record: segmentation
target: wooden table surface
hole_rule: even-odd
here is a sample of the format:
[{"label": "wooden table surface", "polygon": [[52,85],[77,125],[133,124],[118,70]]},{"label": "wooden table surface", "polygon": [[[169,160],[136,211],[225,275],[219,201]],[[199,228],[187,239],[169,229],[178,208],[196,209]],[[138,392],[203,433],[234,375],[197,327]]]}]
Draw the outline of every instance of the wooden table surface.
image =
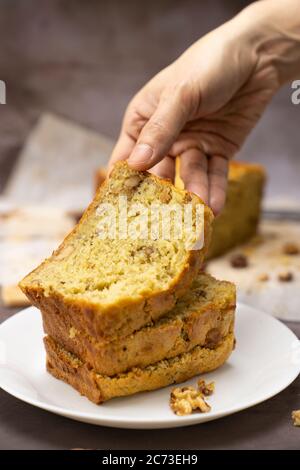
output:
[{"label": "wooden table surface", "polygon": [[[122,114],[131,95],[149,78],[167,64],[197,38],[233,15],[249,2],[241,0],[201,2],[197,0],[155,0],[147,3],[136,0],[125,2],[114,0],[92,1],[36,0],[16,0],[12,2],[0,2],[1,79],[7,82],[7,105],[0,107],[0,191],[9,176],[19,149],[36,119],[45,110],[56,112],[113,137],[117,135]],[[30,406],[0,391],[0,449],[64,449],[77,448],[132,449],[137,448],[156,449],[300,449],[300,428],[293,427],[290,416],[293,409],[300,408],[300,377],[288,389],[264,403],[245,411],[216,421],[181,429],[144,431],[124,430],[98,427],[69,420]],[[269,194],[288,190],[288,196],[299,194],[299,132],[298,128],[300,107],[291,106],[290,91],[287,86],[276,98],[242,151],[243,158],[259,161],[267,165],[270,176]],[[15,312],[0,305],[0,321],[4,320]],[[290,323],[290,327],[300,338],[300,324]]]}]

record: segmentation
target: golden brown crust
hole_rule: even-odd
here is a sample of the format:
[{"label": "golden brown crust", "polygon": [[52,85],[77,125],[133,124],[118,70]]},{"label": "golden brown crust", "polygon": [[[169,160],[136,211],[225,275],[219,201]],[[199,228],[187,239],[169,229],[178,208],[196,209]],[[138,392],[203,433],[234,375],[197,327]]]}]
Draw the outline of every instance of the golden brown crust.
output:
[{"label": "golden brown crust", "polygon": [[[68,299],[57,293],[46,296],[42,287],[34,283],[34,276],[38,276],[38,272],[48,260],[44,261],[40,266],[21,281],[20,287],[32,304],[50,314],[59,312],[63,315],[68,314],[72,315],[74,326],[87,331],[98,339],[111,339],[128,335],[148,323],[159,318],[172,308],[178,299],[185,293],[201,266],[210,240],[213,215],[211,210],[205,205],[205,223],[204,230],[205,248],[201,250],[192,250],[187,253],[185,265],[181,272],[173,280],[167,289],[154,292],[146,298],[133,299],[128,297],[105,307],[78,298]],[[78,224],[54,253],[54,257],[59,255],[65,248],[70,238],[77,233],[78,227],[96,208],[109,180],[105,180],[98,190],[94,199],[85,212]],[[181,191],[184,196],[188,196],[197,202],[203,203],[196,195]],[[171,188],[172,184],[169,181],[159,179],[159,183]],[[150,175],[151,179],[158,180],[154,175]],[[120,165],[127,165],[123,161]]]},{"label": "golden brown crust", "polygon": [[233,304],[219,310],[207,304],[204,308],[198,311],[189,312],[186,316],[182,317],[178,315],[144,328],[126,337],[109,342],[105,341],[99,342],[89,335],[75,328],[70,317],[59,315],[49,315],[42,311],[44,328],[45,333],[51,336],[59,343],[89,365],[99,373],[110,376],[123,372],[134,367],[145,367],[160,360],[173,357],[188,351],[197,345],[213,348],[217,346],[233,327],[235,307],[233,298]]},{"label": "golden brown crust", "polygon": [[233,350],[234,340],[234,336],[231,332],[216,349],[209,349],[197,346],[189,352],[183,354],[172,359],[164,360],[143,369],[139,368],[131,369],[127,374],[121,374],[111,377],[98,374],[75,356],[69,353],[64,349],[49,336],[45,337],[44,341],[47,353],[47,370],[55,377],[66,382],[95,403],[99,404],[112,398],[117,397],[131,395],[140,392],[153,390],[164,387],[171,384],[182,382],[196,375],[214,370],[222,365],[227,359]]},{"label": "golden brown crust", "polygon": [[261,178],[266,179],[266,173],[265,168],[261,165],[256,163],[252,163],[241,161],[232,160],[229,164],[229,172],[228,176],[229,180],[234,179],[244,174],[254,173],[258,175],[259,174]]},{"label": "golden brown crust", "polygon": [[94,181],[95,187],[95,191],[99,190],[98,189],[104,181],[105,181],[107,172],[105,168],[104,168],[101,167],[96,170],[94,177],[95,183]]}]

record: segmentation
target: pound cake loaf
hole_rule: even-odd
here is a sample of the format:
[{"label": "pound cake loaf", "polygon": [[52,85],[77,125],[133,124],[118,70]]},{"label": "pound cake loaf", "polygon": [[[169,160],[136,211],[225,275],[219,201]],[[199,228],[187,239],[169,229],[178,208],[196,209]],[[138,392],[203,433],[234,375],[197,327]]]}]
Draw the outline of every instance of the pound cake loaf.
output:
[{"label": "pound cake loaf", "polygon": [[[31,302],[46,314],[59,314],[72,319],[72,325],[99,340],[116,338],[128,335],[160,317],[173,308],[177,300],[186,292],[200,268],[209,242],[213,216],[211,211],[197,196],[176,188],[171,183],[144,172],[140,172],[130,169],[126,162],[119,162],[97,192],[94,199],[75,228],[51,257],[21,281],[20,286]],[[204,221],[201,234],[195,229],[196,217],[192,217],[192,225],[188,228],[182,223],[182,237],[162,237],[154,233],[139,234],[138,230],[144,220],[144,210],[150,210],[153,203],[161,211],[169,205],[183,207],[188,203],[192,208],[192,215],[201,207],[204,214]],[[176,218],[170,217],[170,233],[173,234],[178,229]],[[198,244],[197,249],[193,249],[199,240],[200,234],[204,239],[204,246]],[[148,222],[144,228],[148,229]]]},{"label": "pound cake loaf", "polygon": [[99,373],[108,376],[112,376],[135,367],[143,368],[162,359],[167,359],[189,351],[197,345],[203,346],[211,349],[216,347],[233,328],[236,298],[235,287],[232,283],[224,281],[218,281],[208,274],[199,273],[195,279],[189,291],[179,300],[174,308],[162,318],[128,336],[112,341],[99,341],[85,332],[79,330],[73,326],[71,316],[42,312],[45,333],[49,335],[66,349]]},{"label": "pound cake loaf", "polygon": [[55,377],[66,382],[94,403],[99,404],[112,398],[130,395],[140,392],[158,389],[168,385],[182,382],[198,374],[209,372],[221,366],[231,354],[235,342],[233,333],[229,333],[215,349],[209,349],[198,345],[190,351],[172,358],[163,360],[143,368],[134,368],[126,373],[122,373],[111,377],[97,373],[73,354],[69,352],[47,335],[44,340],[47,353],[47,370]]},{"label": "pound cake loaf", "polygon": [[231,249],[245,242],[255,235],[260,218],[262,197],[266,177],[264,168],[261,165],[242,162],[232,161],[229,166],[229,170],[227,196],[225,205],[219,216],[214,220],[212,238],[207,257],[211,258],[222,255]]}]

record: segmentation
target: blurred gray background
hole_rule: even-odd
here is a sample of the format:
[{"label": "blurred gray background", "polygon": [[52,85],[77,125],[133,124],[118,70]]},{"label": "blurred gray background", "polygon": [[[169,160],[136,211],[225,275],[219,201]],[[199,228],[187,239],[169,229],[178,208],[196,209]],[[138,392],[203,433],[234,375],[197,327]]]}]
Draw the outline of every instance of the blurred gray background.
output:
[{"label": "blurred gray background", "polygon": [[[146,2],[135,0],[42,0],[1,0],[0,5],[0,78],[7,84],[7,105],[0,105],[0,191],[4,185],[26,136],[42,111],[52,111],[111,137],[116,138],[124,110],[131,96],[152,76],[174,59],[195,40],[231,17],[251,2],[239,0],[212,0],[208,1],[192,0],[153,0]],[[299,148],[300,142],[300,107],[291,103],[291,89],[289,84],[277,95],[239,155],[243,159],[260,162],[266,165],[269,173],[268,195],[279,200],[300,200],[299,178],[300,168]]]}]

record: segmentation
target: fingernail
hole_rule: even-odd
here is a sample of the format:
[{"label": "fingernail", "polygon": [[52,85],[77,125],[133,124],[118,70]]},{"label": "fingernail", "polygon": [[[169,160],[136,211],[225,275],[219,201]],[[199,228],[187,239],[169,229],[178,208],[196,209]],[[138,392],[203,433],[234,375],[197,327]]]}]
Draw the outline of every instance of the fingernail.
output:
[{"label": "fingernail", "polygon": [[219,200],[214,197],[210,197],[209,204],[213,212],[215,217],[218,216],[221,211],[222,207]]},{"label": "fingernail", "polygon": [[153,149],[147,144],[138,144],[134,149],[128,160],[128,163],[133,165],[146,163],[150,160],[153,154]]},{"label": "fingernail", "polygon": [[186,187],[188,191],[193,193],[199,196],[200,196],[199,192],[199,188],[198,185],[196,185],[192,183],[189,184],[188,183]]},{"label": "fingernail", "polygon": [[200,198],[207,204],[208,200],[207,195],[203,194],[199,189],[199,185],[191,183],[192,184],[188,184],[186,189],[190,192],[194,193],[196,195]]}]

